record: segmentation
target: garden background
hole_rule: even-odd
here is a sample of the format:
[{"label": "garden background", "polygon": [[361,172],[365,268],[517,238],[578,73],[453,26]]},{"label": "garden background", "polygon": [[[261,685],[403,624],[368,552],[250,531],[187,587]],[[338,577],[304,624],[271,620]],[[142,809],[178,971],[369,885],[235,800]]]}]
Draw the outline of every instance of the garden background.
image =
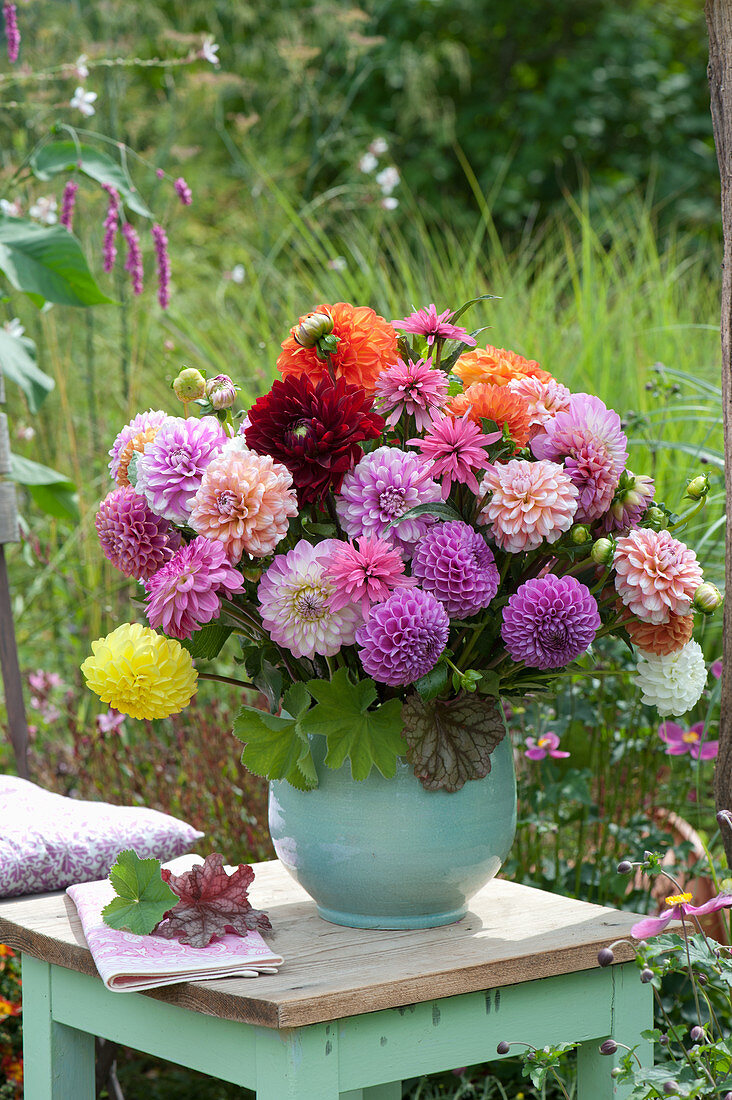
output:
[{"label": "garden background", "polygon": [[[107,197],[96,182],[80,179],[74,225],[96,279],[114,304],[40,311],[15,291],[0,300],[0,324],[34,341],[38,365],[56,384],[38,411],[21,389],[6,386],[13,452],[64,474],[62,482],[19,488],[23,540],[7,549],[20,660],[27,678],[32,779],[67,794],[154,805],[184,817],[208,833],[201,852],[221,850],[231,862],[269,857],[265,785],[242,770],[229,725],[239,701],[233,690],[205,684],[197,703],[175,720],[108,727],[77,669],[93,640],[136,613],[134,582],[124,582],[100,554],[93,523],[97,504],[109,489],[106,452],[119,428],[140,408],[176,406],[169,384],[184,364],[234,377],[243,408],[272,380],[279,344],[299,316],[320,302],[366,303],[390,319],[433,301],[440,311],[485,293],[499,296],[474,307],[469,319],[487,341],[534,358],[572,389],[595,392],[622,415],[632,444],[630,466],[655,477],[661,499],[676,511],[688,479],[707,472],[712,492],[685,540],[696,549],[708,579],[723,587],[723,469],[719,387],[719,179],[711,132],[704,13],[694,0],[515,3],[510,0],[369,0],[357,7],[337,2],[208,2],[29,0],[18,5],[21,52],[15,66],[0,65],[0,197],[43,221],[68,176],[39,179],[31,165],[48,141],[81,142],[120,160],[168,236],[172,277],[170,306],[162,310],[155,295],[153,242],[144,217],[136,221],[143,243],[147,288],[135,297],[121,263],[105,274],[101,256]],[[519,833],[507,874],[529,884],[608,904],[649,907],[644,891],[614,873],[617,860],[674,845],[684,866],[694,845],[710,873],[700,842],[722,855],[712,806],[712,763],[664,755],[655,714],[638,702],[629,664],[618,650],[592,674],[566,680],[553,710],[517,711],[511,720],[516,744],[549,728],[561,736],[569,761],[522,762]],[[127,1097],[234,1096],[237,1091],[126,1055],[119,1071]],[[534,1096],[502,1066],[502,1081],[478,1071],[410,1085],[410,1096]],[[714,677],[690,722],[705,721],[709,740],[717,736],[718,686]],[[710,663],[721,656],[721,615],[699,637]],[[192,205],[183,206],[172,184],[181,175],[192,190]],[[17,1045],[18,1017],[7,1016],[0,1033]],[[18,1085],[0,1070],[0,1097],[13,1096]],[[3,741],[0,770],[12,770],[12,755]]]}]

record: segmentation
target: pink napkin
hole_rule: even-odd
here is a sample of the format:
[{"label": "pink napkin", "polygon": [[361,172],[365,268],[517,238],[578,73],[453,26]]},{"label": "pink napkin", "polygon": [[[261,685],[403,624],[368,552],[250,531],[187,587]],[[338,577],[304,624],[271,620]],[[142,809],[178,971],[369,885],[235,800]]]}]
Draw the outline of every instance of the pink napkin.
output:
[{"label": "pink napkin", "polygon": [[215,940],[205,948],[195,948],[154,936],[142,936],[111,929],[102,921],[101,910],[114,896],[114,890],[108,880],[71,885],[66,891],[75,903],[89,949],[105,986],[113,992],[137,991],[188,981],[230,977],[256,977],[260,974],[274,973],[284,959],[272,952],[258,932],[251,931],[244,937],[229,933]]}]

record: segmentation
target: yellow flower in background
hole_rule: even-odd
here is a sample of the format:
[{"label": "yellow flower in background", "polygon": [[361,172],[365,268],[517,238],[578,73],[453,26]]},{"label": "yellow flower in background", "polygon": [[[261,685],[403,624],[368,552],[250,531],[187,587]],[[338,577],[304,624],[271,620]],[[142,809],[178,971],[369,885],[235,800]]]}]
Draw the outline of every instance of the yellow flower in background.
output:
[{"label": "yellow flower in background", "polygon": [[92,643],[93,656],[88,657],[81,666],[88,685],[102,700],[113,708],[136,719],[162,718],[178,713],[188,705],[196,691],[197,675],[190,655],[177,641],[163,637],[150,628],[135,624],[124,624],[105,637]]}]

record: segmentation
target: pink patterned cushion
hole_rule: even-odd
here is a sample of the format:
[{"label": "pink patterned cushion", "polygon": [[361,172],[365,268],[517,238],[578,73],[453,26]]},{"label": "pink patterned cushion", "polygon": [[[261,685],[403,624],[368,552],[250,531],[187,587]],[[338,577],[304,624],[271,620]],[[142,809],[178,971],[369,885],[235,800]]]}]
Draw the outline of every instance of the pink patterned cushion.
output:
[{"label": "pink patterned cushion", "polygon": [[25,780],[12,776],[0,775],[0,897],[45,892],[64,888],[72,884],[104,878],[121,850],[132,847],[141,858],[153,857],[165,861],[186,853],[204,834],[171,816],[148,808],[115,806],[107,803],[79,801],[49,792]]}]

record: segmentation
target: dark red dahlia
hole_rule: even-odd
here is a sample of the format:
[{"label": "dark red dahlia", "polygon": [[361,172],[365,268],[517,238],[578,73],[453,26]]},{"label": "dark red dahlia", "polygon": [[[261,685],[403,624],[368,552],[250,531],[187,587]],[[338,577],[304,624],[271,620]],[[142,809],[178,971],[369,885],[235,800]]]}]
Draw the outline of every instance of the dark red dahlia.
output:
[{"label": "dark red dahlia", "polygon": [[378,438],[384,428],[384,419],[374,411],[372,401],[363,389],[349,384],[340,378],[333,382],[328,376],[314,385],[306,375],[275,380],[270,391],[258,399],[249,411],[249,426],[245,431],[246,444],[255,452],[269,455],[287,467],[292,475],[300,504],[322,503],[329,490],[339,491],[344,476],[362,456],[361,441]]}]

